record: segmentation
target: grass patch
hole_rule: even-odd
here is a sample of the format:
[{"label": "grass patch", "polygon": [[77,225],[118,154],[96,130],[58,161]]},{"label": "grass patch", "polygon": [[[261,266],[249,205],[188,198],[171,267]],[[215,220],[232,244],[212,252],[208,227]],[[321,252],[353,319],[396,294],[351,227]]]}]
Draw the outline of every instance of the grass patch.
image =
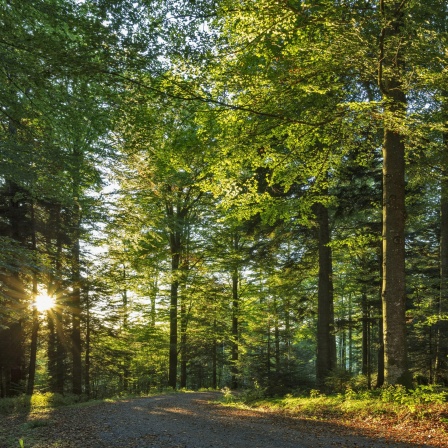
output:
[{"label": "grass patch", "polygon": [[31,396],[23,395],[16,397],[2,398],[0,401],[0,415],[7,415],[36,413],[64,406],[75,405],[84,405],[89,403],[86,396],[81,395],[81,396],[70,394],[64,395],[53,393],[36,393]]}]

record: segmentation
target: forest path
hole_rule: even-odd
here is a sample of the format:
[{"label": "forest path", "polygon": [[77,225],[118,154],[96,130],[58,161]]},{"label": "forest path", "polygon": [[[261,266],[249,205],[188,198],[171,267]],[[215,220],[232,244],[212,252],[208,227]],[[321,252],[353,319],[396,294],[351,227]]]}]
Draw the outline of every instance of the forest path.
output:
[{"label": "forest path", "polygon": [[[84,407],[59,408],[46,415],[47,423],[36,424],[31,438],[24,438],[26,448],[75,448],[104,448],[109,447],[132,448],[329,448],[335,447],[400,448],[430,447],[431,443],[422,445],[396,441],[382,436],[380,428],[369,434],[362,434],[362,429],[339,425],[333,423],[295,418],[263,411],[247,410],[226,407],[214,402],[220,397],[218,392],[203,392],[199,393],[183,393],[124,400],[112,403],[105,403]],[[18,443],[6,446],[0,443],[0,448],[18,447]]]}]

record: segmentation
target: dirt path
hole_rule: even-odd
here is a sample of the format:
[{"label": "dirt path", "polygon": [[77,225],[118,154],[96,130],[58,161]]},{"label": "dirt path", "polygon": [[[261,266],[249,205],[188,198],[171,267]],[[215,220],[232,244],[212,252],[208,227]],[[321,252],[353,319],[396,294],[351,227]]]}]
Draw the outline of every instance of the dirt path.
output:
[{"label": "dirt path", "polygon": [[[212,402],[218,398],[218,393],[185,393],[127,400],[114,403],[107,403],[81,408],[61,408],[27,423],[22,421],[22,428],[26,427],[25,448],[104,448],[108,447],[133,448],[313,448],[351,447],[380,448],[407,448],[430,447],[431,444],[413,444],[382,437],[380,428],[373,434],[366,435],[336,424],[292,418],[259,411],[241,410],[222,406]],[[16,440],[13,445],[11,439],[6,444],[0,443],[0,448],[11,448],[20,446]],[[1,424],[8,424],[4,419]]]}]

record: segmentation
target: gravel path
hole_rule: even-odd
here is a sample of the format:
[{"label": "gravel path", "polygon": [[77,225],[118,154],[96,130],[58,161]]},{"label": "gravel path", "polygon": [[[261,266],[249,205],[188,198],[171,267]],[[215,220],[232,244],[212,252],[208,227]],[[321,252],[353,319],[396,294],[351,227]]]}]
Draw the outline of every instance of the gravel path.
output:
[{"label": "gravel path", "polygon": [[213,402],[219,397],[219,393],[206,393],[184,393],[126,400],[76,409],[61,409],[48,416],[50,423],[36,428],[35,439],[25,443],[25,447],[48,448],[52,447],[71,448],[107,448],[111,447],[130,448],[331,448],[335,447],[396,448],[405,448],[430,447],[430,444],[419,445],[399,442],[381,437],[381,428],[376,436],[355,433],[353,429],[329,423],[292,418],[259,411],[243,410],[222,406]]}]

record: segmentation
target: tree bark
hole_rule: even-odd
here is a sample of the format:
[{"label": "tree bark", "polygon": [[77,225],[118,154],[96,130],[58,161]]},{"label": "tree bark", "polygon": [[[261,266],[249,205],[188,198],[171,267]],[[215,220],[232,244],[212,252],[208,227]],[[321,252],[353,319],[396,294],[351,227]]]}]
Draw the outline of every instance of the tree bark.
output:
[{"label": "tree bark", "polygon": [[85,292],[86,296],[85,308],[86,316],[86,325],[85,348],[85,393],[89,398],[91,394],[91,383],[90,378],[91,358],[91,328],[90,301],[89,292],[87,288]]},{"label": "tree bark", "polygon": [[[28,377],[27,390],[27,395],[32,395],[34,391],[36,367],[38,334],[39,328],[39,313],[35,303],[33,303],[33,318],[30,349],[30,356]],[[34,204],[31,204],[31,217],[33,230],[32,231],[32,250],[36,253],[37,249],[36,232],[36,228]],[[33,274],[32,286],[33,300],[35,300],[38,293],[37,275],[35,271]]]},{"label": "tree bark", "polygon": [[[441,158],[441,168],[442,174],[441,185],[440,208],[440,225],[441,229],[440,238],[440,290],[438,308],[439,319],[436,329],[436,347],[434,376],[436,381],[448,382],[448,375],[447,362],[448,350],[446,346],[447,338],[447,331],[448,327],[447,322],[442,319],[442,315],[447,311],[448,307],[448,131],[443,134],[443,146]],[[448,92],[444,92],[444,97],[446,104],[444,104],[444,119],[448,118]]]},{"label": "tree bark", "polygon": [[78,232],[76,230],[72,250],[73,264],[72,262],[73,289],[71,297],[72,321],[72,392],[78,395],[82,393],[82,368],[81,345],[81,306],[80,265],[80,250]]},{"label": "tree bark", "polygon": [[[232,332],[231,355],[231,389],[237,389],[239,385],[238,382],[239,367],[238,369],[239,353],[239,273],[237,265],[235,265],[232,274]],[[234,250],[236,254],[239,249],[239,239],[238,235],[234,235]]]},{"label": "tree bark", "polygon": [[73,182],[72,191],[73,195],[72,216],[72,230],[71,234],[72,242],[71,250],[72,262],[72,292],[71,297],[72,327],[72,393],[79,395],[82,393],[82,354],[81,331],[81,282],[80,259],[81,218],[81,207],[79,202],[80,188],[80,174],[82,154],[80,150],[76,148],[72,151],[75,163],[72,181]]},{"label": "tree bark", "polygon": [[[30,351],[30,356],[28,377],[27,390],[27,395],[33,395],[34,390],[36,369],[37,352],[39,325],[39,313],[35,304],[33,304],[33,318],[31,338]],[[35,299],[37,295],[37,282],[36,273],[33,276],[33,298]]]},{"label": "tree bark", "polygon": [[170,222],[171,227],[170,236],[171,266],[170,310],[170,336],[169,359],[169,378],[168,383],[169,387],[176,389],[177,385],[178,345],[178,300],[179,278],[179,271],[181,255],[181,236],[178,227],[179,223],[174,221],[179,217],[176,217],[172,203],[167,203],[167,216]]},{"label": "tree bark", "polygon": [[336,345],[334,331],[333,287],[332,276],[332,259],[331,248],[329,247],[330,239],[329,219],[328,210],[324,205],[317,203],[314,206],[318,227],[319,278],[318,279],[318,305],[317,328],[317,343],[316,376],[317,384],[322,387],[325,383],[325,379],[336,366]]},{"label": "tree bark", "polygon": [[384,135],[382,151],[383,155],[383,271],[382,288],[385,372],[385,382],[389,384],[401,384],[411,387],[411,382],[407,362],[407,350],[405,318],[406,304],[405,277],[405,154],[404,135],[400,132],[398,122],[404,118],[406,111],[406,98],[401,80],[401,74],[404,68],[404,62],[400,53],[400,42],[404,2],[390,1],[381,1],[381,11],[385,25],[381,33],[380,46],[379,83],[384,103]]},{"label": "tree bark", "polygon": [[186,306],[183,299],[181,302],[181,331],[180,329],[181,337],[181,363],[180,388],[187,388],[187,313]]}]

